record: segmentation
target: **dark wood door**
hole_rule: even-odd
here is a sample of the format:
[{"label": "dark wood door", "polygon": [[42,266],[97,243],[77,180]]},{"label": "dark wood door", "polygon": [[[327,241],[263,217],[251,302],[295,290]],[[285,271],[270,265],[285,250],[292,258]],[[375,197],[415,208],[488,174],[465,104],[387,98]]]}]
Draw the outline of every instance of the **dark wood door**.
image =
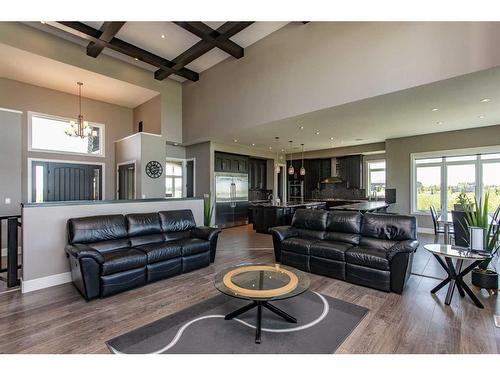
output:
[{"label": "dark wood door", "polygon": [[102,199],[102,165],[93,165],[51,162],[32,161],[32,201],[37,202],[62,201],[83,200],[97,200]]},{"label": "dark wood door", "polygon": [[189,159],[186,163],[186,197],[194,197],[194,161]]},{"label": "dark wood door", "polygon": [[128,200],[135,199],[135,163],[130,163],[132,164],[120,165],[118,169],[118,200]]}]

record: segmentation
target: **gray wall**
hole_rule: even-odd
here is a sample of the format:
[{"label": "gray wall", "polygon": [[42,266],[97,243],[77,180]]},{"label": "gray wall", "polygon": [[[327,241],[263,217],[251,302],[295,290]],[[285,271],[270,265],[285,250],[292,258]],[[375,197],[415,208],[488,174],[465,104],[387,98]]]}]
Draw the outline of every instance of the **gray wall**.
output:
[{"label": "gray wall", "polygon": [[[409,213],[411,208],[411,168],[410,153],[427,152],[487,146],[493,146],[500,145],[500,125],[456,131],[436,133],[418,136],[392,139],[386,139],[386,158],[387,188],[397,188],[397,203],[392,207],[391,212]],[[419,227],[432,228],[432,222],[429,215],[418,215]]]},{"label": "gray wall", "polygon": [[[146,134],[142,134],[141,141],[141,169],[138,169],[141,177],[141,194],[139,198],[165,198],[165,165],[166,153],[164,140],[159,136]],[[157,160],[163,167],[163,174],[158,178],[152,178],[148,176],[145,169],[148,162]]]},{"label": "gray wall", "polygon": [[159,95],[133,109],[133,131],[138,133],[139,129],[139,122],[142,121],[143,123],[143,131],[146,132],[156,134],[161,134],[161,95]]},{"label": "gray wall", "polygon": [[305,25],[295,21],[245,49],[245,57],[241,59],[227,59],[202,73],[199,82],[186,82],[183,87],[183,141],[189,143],[198,142],[213,138],[229,129],[236,131],[298,115],[469,73],[500,65],[500,45],[497,37],[500,33],[500,22],[312,22]]},{"label": "gray wall", "polygon": [[[0,216],[13,215],[19,215],[21,212],[20,204],[22,199],[21,194],[21,180],[22,158],[21,135],[21,114],[0,109],[0,148],[1,152],[0,163]],[[6,198],[12,199],[10,204],[5,203]]]},{"label": "gray wall", "polygon": [[196,195],[199,196],[211,192],[213,184],[213,154],[211,144],[210,142],[205,142],[186,147],[186,159],[195,158],[195,183]]},{"label": "gray wall", "polygon": [[[23,292],[70,281],[69,266],[64,250],[65,244],[67,243],[66,224],[69,218],[83,217],[96,215],[119,214],[150,212],[157,212],[162,210],[191,209],[197,225],[203,225],[203,200],[199,199],[168,199],[161,201],[147,202],[143,201],[114,203],[63,205],[47,205],[23,207]],[[42,281],[32,281],[46,277],[50,278]]]},{"label": "gray wall", "polygon": [[[86,98],[82,99],[82,109],[85,119],[89,121],[105,124],[105,157],[87,156],[28,151],[28,111],[36,112],[70,118],[75,118],[78,113],[78,96],[27,84],[7,79],[0,78],[0,107],[8,108],[22,111],[22,135],[20,140],[22,149],[22,184],[18,187],[22,194],[22,200],[27,201],[28,178],[27,173],[27,158],[53,159],[101,163],[105,163],[105,199],[111,199],[115,198],[115,162],[114,141],[132,134],[132,109],[127,108]],[[2,155],[8,155],[2,151]]]}]

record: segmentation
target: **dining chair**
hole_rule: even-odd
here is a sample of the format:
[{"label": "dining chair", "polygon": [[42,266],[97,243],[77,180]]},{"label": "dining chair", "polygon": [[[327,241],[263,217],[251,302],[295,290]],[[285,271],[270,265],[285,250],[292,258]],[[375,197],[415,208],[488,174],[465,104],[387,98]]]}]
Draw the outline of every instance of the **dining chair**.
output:
[{"label": "dining chair", "polygon": [[441,224],[438,220],[439,217],[435,208],[432,204],[430,208],[431,215],[433,222],[435,238],[435,242],[439,242],[439,235],[442,234],[446,237],[450,238],[450,234],[454,234],[451,230],[447,233],[446,233],[444,225]]},{"label": "dining chair", "polygon": [[454,233],[453,237],[455,246],[468,247],[470,242],[470,236],[468,228],[467,217],[465,211],[459,211],[453,210],[452,212],[451,210]]}]

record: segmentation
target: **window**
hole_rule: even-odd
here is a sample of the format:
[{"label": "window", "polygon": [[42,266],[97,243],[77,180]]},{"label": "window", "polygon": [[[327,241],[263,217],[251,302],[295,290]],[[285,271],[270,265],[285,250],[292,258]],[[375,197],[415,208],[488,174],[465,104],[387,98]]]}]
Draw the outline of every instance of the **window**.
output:
[{"label": "window", "polygon": [[68,136],[65,132],[70,123],[71,119],[67,119],[53,116],[29,113],[30,131],[29,147],[30,150],[50,152],[104,156],[104,125],[90,123],[97,136],[82,138]]},{"label": "window", "polygon": [[449,155],[437,157],[433,155],[429,157],[423,158],[412,156],[413,171],[412,176],[412,211],[428,213],[431,205],[444,214],[453,210],[458,202],[458,195],[463,193],[473,200],[475,198],[480,199],[485,192],[489,192],[489,211],[493,212],[500,203],[500,153],[484,153],[466,154],[457,151],[457,155]]},{"label": "window", "polygon": [[381,197],[385,197],[386,171],[386,160],[374,160],[367,162],[367,171],[368,169],[367,178],[367,185],[366,183],[367,191],[367,195],[372,196]]},{"label": "window", "polygon": [[166,161],[165,176],[166,197],[181,198],[183,195],[183,165],[182,161]]}]

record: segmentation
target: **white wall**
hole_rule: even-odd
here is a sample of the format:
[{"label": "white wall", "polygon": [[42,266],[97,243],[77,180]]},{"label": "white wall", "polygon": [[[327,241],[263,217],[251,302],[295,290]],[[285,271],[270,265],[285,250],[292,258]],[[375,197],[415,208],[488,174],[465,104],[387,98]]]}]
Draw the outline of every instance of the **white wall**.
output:
[{"label": "white wall", "polygon": [[203,225],[203,199],[165,199],[161,200],[128,202],[62,205],[54,204],[30,205],[25,206],[22,211],[23,235],[23,272],[22,287],[24,292],[42,288],[70,281],[69,266],[64,250],[67,240],[67,234],[66,227],[68,219],[73,218],[99,215],[156,212],[164,210],[191,209],[197,225]]}]

